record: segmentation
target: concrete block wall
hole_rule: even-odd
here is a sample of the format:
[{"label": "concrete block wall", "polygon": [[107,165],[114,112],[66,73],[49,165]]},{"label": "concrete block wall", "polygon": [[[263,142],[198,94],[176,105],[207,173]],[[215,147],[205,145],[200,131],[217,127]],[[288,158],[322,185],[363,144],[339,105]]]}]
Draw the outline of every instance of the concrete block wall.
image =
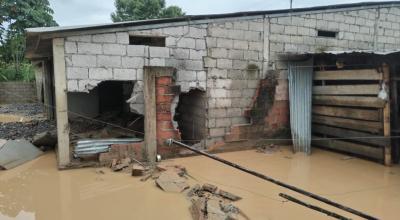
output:
[{"label": "concrete block wall", "polygon": [[33,82],[34,83],[28,82],[22,82],[18,81],[16,82],[0,82],[0,104],[24,103],[28,103],[37,102],[36,84]]},{"label": "concrete block wall", "polygon": [[[173,24],[168,27],[147,28],[142,30],[128,30],[121,32],[67,37],[65,46],[68,83],[68,92],[86,92],[92,89],[100,82],[106,80],[137,80],[130,101],[132,110],[143,114],[143,65],[176,67],[177,71],[176,85],[181,85],[182,93],[197,88],[207,92],[207,123],[209,144],[223,140],[224,135],[230,132],[233,125],[250,123],[244,112],[250,108],[260,79],[264,79],[268,74],[273,75],[277,82],[274,105],[269,117],[264,120],[273,128],[287,125],[288,103],[287,61],[279,55],[287,53],[308,53],[332,50],[380,50],[400,48],[400,7],[383,8],[337,9],[326,11],[313,11],[300,13],[208,20],[200,24]],[[134,45],[129,45],[129,35],[158,36],[166,36],[166,47],[153,47]],[[335,38],[318,37],[317,30],[337,31],[339,35]],[[176,95],[171,105],[172,113],[179,100]]]},{"label": "concrete block wall", "polygon": [[264,47],[263,43],[264,37],[264,23],[263,19],[250,19],[227,22],[209,24],[208,33],[206,40],[208,52],[208,56],[205,59],[205,65],[208,69],[207,94],[208,102],[208,113],[207,124],[209,131],[210,142],[214,142],[223,140],[224,135],[230,131],[232,125],[249,123],[248,119],[244,116],[244,112],[250,107],[252,98],[255,94],[261,74],[263,63],[263,57]]}]

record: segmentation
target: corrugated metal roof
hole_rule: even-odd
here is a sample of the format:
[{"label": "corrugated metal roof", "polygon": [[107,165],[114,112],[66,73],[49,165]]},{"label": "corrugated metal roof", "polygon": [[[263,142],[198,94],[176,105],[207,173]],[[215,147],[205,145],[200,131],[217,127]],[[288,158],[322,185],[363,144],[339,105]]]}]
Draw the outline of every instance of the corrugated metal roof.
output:
[{"label": "corrugated metal roof", "polygon": [[210,19],[227,18],[237,17],[278,14],[293,13],[316,11],[325,10],[343,9],[363,7],[382,6],[400,5],[400,1],[386,1],[384,2],[366,2],[346,4],[340,4],[324,6],[308,7],[304,8],[286,9],[277,10],[257,11],[252,11],[231,13],[219,14],[197,15],[191,15],[175,18],[161,19],[145,20],[135,21],[121,22],[106,24],[84,25],[75,26],[53,27],[27,28],[26,31],[28,34],[43,33],[53,33],[73,31],[86,30],[109,28],[120,28],[124,27],[145,25],[158,24],[170,23],[175,22],[190,21]]}]

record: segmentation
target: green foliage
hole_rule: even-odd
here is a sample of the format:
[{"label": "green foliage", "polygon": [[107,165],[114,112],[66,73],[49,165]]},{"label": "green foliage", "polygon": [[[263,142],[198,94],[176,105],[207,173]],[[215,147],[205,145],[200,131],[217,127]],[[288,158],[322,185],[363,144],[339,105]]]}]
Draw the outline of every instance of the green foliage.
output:
[{"label": "green foliage", "polygon": [[25,47],[25,35],[24,31],[26,28],[39,27],[57,26],[57,24],[52,17],[53,11],[50,7],[48,0],[0,0],[0,81],[11,80],[17,80],[32,81],[34,78],[34,74],[33,67],[24,59]]},{"label": "green foliage", "polygon": [[[29,82],[34,81],[35,77],[34,69],[32,65],[31,64],[27,62],[23,62],[23,63],[17,66],[15,63],[0,63],[0,81],[25,81]],[[17,67],[18,69],[18,75],[17,72]]]},{"label": "green foliage", "polygon": [[181,8],[177,6],[172,6],[166,7],[165,0],[115,0],[116,11],[111,14],[111,18],[113,22],[129,21],[140,20],[152,19],[163,18],[170,18],[177,17],[185,15]]}]

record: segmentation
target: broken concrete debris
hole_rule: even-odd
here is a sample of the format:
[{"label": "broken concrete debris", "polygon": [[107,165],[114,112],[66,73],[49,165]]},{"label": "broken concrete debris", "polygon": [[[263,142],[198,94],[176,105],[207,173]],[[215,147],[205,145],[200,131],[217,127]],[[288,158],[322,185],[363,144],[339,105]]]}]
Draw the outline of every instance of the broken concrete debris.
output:
[{"label": "broken concrete debris", "polygon": [[142,165],[140,164],[133,164],[132,169],[132,176],[144,176],[146,172],[147,171],[149,170]]},{"label": "broken concrete debris", "polygon": [[273,144],[269,144],[271,145],[258,147],[256,151],[260,153],[271,154],[272,154],[278,151],[279,150],[279,146]]},{"label": "broken concrete debris", "polygon": [[190,187],[186,181],[175,172],[169,170],[161,173],[159,177],[156,180],[156,184],[163,190],[167,192],[182,192]]},{"label": "broken concrete debris", "polygon": [[131,163],[131,159],[130,158],[126,158],[121,160],[116,160],[114,159],[112,163],[111,168],[114,172],[123,170],[125,168],[129,167],[130,163]]},{"label": "broken concrete debris", "polygon": [[217,220],[238,219],[238,214],[242,215],[246,220],[247,218],[241,211],[230,202],[234,201],[238,201],[242,198],[231,193],[221,190],[219,190],[217,194],[218,187],[210,184],[205,184],[201,186],[197,184],[190,189],[187,194],[192,204],[190,208],[191,215],[194,220],[199,220],[210,219]]},{"label": "broken concrete debris", "polygon": [[47,131],[40,133],[37,134],[33,137],[32,144],[43,149],[51,149],[55,147],[57,143],[57,134],[55,130],[51,130],[53,131]]}]

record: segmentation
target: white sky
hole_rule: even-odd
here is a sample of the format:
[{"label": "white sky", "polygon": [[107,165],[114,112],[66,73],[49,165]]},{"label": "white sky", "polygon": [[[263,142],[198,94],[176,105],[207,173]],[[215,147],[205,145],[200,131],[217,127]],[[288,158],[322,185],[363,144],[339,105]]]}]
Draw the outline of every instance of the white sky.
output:
[{"label": "white sky", "polygon": [[[111,23],[110,15],[115,9],[114,4],[114,0],[50,0],[51,6],[55,12],[54,17],[60,26],[107,23]],[[207,14],[213,14],[242,11],[263,10],[268,10],[289,8],[289,0],[166,0],[167,5],[176,5],[181,7],[188,15]],[[306,7],[322,5],[362,2],[358,0],[294,0],[294,7]],[[383,0],[370,0],[373,1],[385,1]]]}]

